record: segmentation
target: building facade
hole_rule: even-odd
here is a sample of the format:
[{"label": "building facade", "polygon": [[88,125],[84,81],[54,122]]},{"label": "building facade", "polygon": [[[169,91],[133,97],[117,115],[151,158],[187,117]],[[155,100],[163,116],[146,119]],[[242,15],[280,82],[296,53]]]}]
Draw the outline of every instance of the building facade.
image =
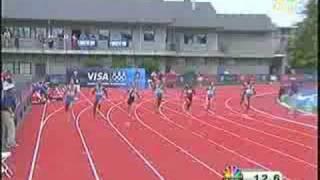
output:
[{"label": "building facade", "polygon": [[274,73],[279,74],[283,72],[283,55],[278,53],[277,44],[274,39],[275,29],[267,15],[235,15],[217,14],[215,10],[210,3],[202,2],[195,3],[190,1],[176,2],[132,0],[110,0],[103,2],[93,0],[90,4],[83,0],[60,0],[54,1],[32,0],[32,3],[20,0],[3,0],[2,5],[2,56],[3,68],[11,71],[21,78],[30,78],[35,75],[40,76],[47,74],[64,74],[67,67],[82,67],[92,60],[101,62],[106,67],[110,67],[118,61],[123,61],[129,66],[139,66],[145,61],[155,60],[159,61],[161,71],[174,71],[178,73],[183,73],[190,70],[203,73],[216,74],[227,71],[231,74],[265,74]]}]

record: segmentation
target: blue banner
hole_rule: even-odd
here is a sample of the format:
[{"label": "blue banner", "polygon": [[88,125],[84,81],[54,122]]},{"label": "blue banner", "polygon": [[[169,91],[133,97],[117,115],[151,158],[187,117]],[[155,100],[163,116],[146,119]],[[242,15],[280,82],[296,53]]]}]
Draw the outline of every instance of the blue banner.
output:
[{"label": "blue banner", "polygon": [[72,77],[74,76],[74,71],[77,71],[77,77],[80,81],[81,86],[92,86],[96,85],[96,83],[100,81],[103,85],[109,86],[126,87],[132,86],[134,85],[139,88],[145,88],[145,70],[141,68],[122,68],[118,69],[100,68],[82,68],[80,69],[67,69],[67,75],[68,83]]}]

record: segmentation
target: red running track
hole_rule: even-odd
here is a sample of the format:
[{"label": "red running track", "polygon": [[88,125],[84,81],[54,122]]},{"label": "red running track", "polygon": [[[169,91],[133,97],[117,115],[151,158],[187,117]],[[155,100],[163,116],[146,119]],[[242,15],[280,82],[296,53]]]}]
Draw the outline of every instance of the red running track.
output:
[{"label": "red running track", "polygon": [[73,110],[67,113],[64,111],[62,102],[53,102],[46,105],[35,105],[19,129],[17,136],[18,147],[13,150],[13,155],[8,161],[15,174],[14,179],[107,179],[172,179],[176,180],[187,179],[221,179],[222,173],[226,165],[236,165],[242,168],[257,168],[269,170],[279,170],[290,179],[317,179],[317,129],[312,127],[317,121],[317,117],[299,116],[295,119],[287,115],[284,108],[276,103],[274,95],[262,94],[276,92],[278,87],[274,86],[257,86],[258,95],[262,95],[253,99],[254,110],[250,110],[246,116],[239,104],[240,86],[226,86],[217,88],[217,96],[214,109],[208,112],[203,109],[203,91],[198,89],[190,115],[183,111],[177,89],[168,90],[159,113],[154,112],[154,98],[149,90],[143,91],[143,98],[136,104],[132,116],[128,115],[123,91],[116,89],[110,89],[109,99],[104,101],[100,112],[94,120],[92,105],[94,98],[87,90],[83,89],[80,99],[74,105]]}]

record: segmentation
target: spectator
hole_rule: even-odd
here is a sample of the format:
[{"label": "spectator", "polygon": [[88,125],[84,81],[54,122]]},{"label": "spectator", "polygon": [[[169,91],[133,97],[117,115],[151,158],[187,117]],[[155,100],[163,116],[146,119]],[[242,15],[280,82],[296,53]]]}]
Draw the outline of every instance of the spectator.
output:
[{"label": "spectator", "polygon": [[9,31],[7,29],[4,33],[4,36],[5,44],[4,44],[7,49],[9,47],[9,43],[11,38],[10,36],[11,36]]},{"label": "spectator", "polygon": [[77,47],[77,39],[78,41],[76,34],[73,34],[72,37],[71,41],[72,45],[72,49],[76,49]]},{"label": "spectator", "polygon": [[201,88],[203,84],[203,79],[204,79],[202,74],[199,73],[198,76],[197,80],[200,87]]},{"label": "spectator", "polygon": [[2,128],[2,147],[6,149],[8,149],[17,145],[15,139],[15,127],[14,114],[16,106],[15,96],[14,91],[14,86],[12,80],[8,79],[10,80],[5,80],[3,84],[2,85],[3,89],[2,89],[1,106],[1,116],[2,122],[1,120]]},{"label": "spectator", "polygon": [[51,50],[53,47],[54,42],[53,37],[52,35],[49,35],[48,40],[48,45]]},{"label": "spectator", "polygon": [[14,42],[15,48],[19,49],[19,37],[16,35],[14,39]]}]

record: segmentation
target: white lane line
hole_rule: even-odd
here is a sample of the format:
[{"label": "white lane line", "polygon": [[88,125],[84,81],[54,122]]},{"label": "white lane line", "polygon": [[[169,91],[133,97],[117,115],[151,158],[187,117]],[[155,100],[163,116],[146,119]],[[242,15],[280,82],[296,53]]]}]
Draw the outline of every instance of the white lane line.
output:
[{"label": "white lane line", "polygon": [[[264,124],[269,125],[269,126],[277,128],[282,129],[302,135],[307,137],[314,138],[316,139],[317,137],[310,134],[301,132],[293,129],[284,127],[274,124],[266,122],[263,120],[261,121],[256,119],[249,116],[245,116],[245,118],[250,120],[258,122]],[[229,102],[233,99],[231,98],[230,98],[225,101],[225,107],[230,111],[237,115],[241,116],[241,113],[240,113],[236,111],[228,104],[230,104]]]},{"label": "white lane line", "polygon": [[43,126],[42,127],[42,123],[44,119],[46,113],[47,107],[47,102],[44,106],[42,113],[41,119],[40,122],[40,126],[38,132],[36,143],[35,147],[33,151],[33,155],[31,165],[31,169],[30,167],[29,173],[28,180],[32,180],[35,166],[37,156],[39,149],[41,135]]},{"label": "white lane line", "polygon": [[[144,161],[144,162],[152,171],[160,180],[164,180],[165,179],[151,163],[151,162],[146,159],[135,147],[115,126],[112,122],[111,119],[111,111],[115,108],[119,106],[122,102],[120,102],[116,104],[111,101],[109,101],[110,102],[114,105],[109,109],[107,113],[107,117],[99,110],[97,111],[108,123],[121,138],[138,156],[140,158]],[[83,95],[88,101],[91,105],[93,105],[91,101],[84,95]]]},{"label": "white lane line", "polygon": [[[283,152],[267,146],[261,144],[257,142],[254,144],[258,144],[265,148],[268,148],[270,150],[290,158],[294,160],[297,160],[298,159],[298,162],[302,162],[303,163],[312,166],[310,167],[314,167],[317,166],[308,162],[298,158]],[[236,137],[245,141],[248,141],[247,138],[243,138],[242,136],[238,136],[240,137]],[[177,112],[173,110],[169,109],[171,110],[169,111],[176,112],[176,114],[180,114],[184,116],[186,116],[186,115],[179,112]],[[225,118],[221,116],[218,115],[217,117],[220,119],[226,120],[228,118]],[[193,115],[190,114],[190,117],[194,119],[198,119],[198,118],[193,116]],[[178,104],[173,102],[172,102],[174,104]],[[223,131],[227,133],[229,132],[225,131]],[[230,119],[227,120],[231,121]]]},{"label": "white lane line", "polygon": [[73,108],[72,110],[72,114],[73,118],[74,119],[76,123],[76,127],[80,137],[81,141],[86,153],[87,158],[88,158],[91,169],[94,176],[96,180],[100,180],[99,176],[98,175],[96,167],[92,157],[89,151],[89,149],[86,142],[79,125],[80,118],[82,113],[83,113],[88,110],[88,109],[93,106],[87,106],[87,107],[81,110],[77,116],[76,118],[74,112]]},{"label": "white lane line", "polygon": [[[44,120],[45,112],[46,110],[43,111],[42,117],[40,122],[40,126],[37,137],[36,144],[34,149],[33,154],[31,165],[31,167],[29,171],[28,180],[32,180],[33,179],[33,175],[35,170],[35,165],[38,157],[40,145],[41,140],[41,136],[47,122],[51,117],[60,111],[64,109],[64,106],[61,107],[57,109],[54,112],[50,113]],[[45,105],[45,109],[47,108],[47,102]],[[80,101],[76,102],[78,103],[82,102]]]},{"label": "white lane line", "polygon": [[191,158],[206,168],[211,172],[212,172],[221,178],[224,177],[221,174],[214,169],[212,168],[204,162],[199,159],[198,158],[194,156],[186,150],[169,139],[148,125],[144,123],[138,115],[137,113],[137,109],[144,103],[140,102],[142,103],[138,104],[135,110],[135,116],[138,122],[163,139],[168,142],[172,145],[174,146],[182,152],[184,153]]},{"label": "white lane line", "polygon": [[[269,171],[271,171],[272,170],[254,160],[251,159],[239,153],[224,146],[216,142],[211,139],[207,139],[208,142],[217,146],[237,156],[238,156],[251,163],[257,165],[257,166]],[[163,118],[162,116],[161,118],[166,120],[171,123],[177,127],[178,127],[182,129],[186,129],[183,127],[181,128],[181,126],[173,121],[163,113],[162,114]],[[192,134],[200,138],[203,138],[203,136],[199,134],[192,131]],[[162,106],[169,101],[167,101],[163,103],[160,105]],[[150,112],[152,111],[144,107],[144,109],[145,109]],[[289,180],[290,179],[286,177],[287,180]],[[160,111],[161,113],[161,108]]]}]

